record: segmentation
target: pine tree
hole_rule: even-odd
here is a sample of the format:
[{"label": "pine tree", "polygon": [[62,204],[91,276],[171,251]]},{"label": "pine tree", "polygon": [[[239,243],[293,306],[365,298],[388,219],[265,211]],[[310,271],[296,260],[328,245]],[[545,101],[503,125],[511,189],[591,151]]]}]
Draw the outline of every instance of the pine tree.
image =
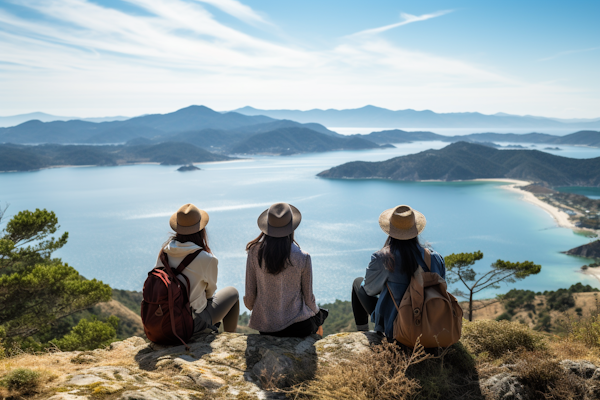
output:
[{"label": "pine tree", "polygon": [[[88,280],[83,277],[72,267],[56,258],[51,258],[52,253],[66,244],[69,236],[66,232],[57,238],[52,236],[59,228],[57,217],[54,212],[37,209],[33,212],[23,210],[13,217],[0,232],[0,332],[11,341],[20,341],[48,328],[51,324],[64,317],[92,306],[97,303],[111,300],[111,287],[95,279]],[[6,209],[0,211],[0,227]]]}]

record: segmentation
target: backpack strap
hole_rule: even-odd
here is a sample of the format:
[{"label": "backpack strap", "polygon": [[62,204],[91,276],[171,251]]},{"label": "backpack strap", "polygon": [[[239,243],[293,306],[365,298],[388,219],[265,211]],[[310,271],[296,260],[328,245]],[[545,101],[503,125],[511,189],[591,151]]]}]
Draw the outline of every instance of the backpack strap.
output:
[{"label": "backpack strap", "polygon": [[386,281],[386,285],[389,292],[391,298],[394,304],[394,305],[398,312],[399,314],[400,310],[399,307],[395,300],[390,287],[389,286],[389,285]]},{"label": "backpack strap", "polygon": [[416,251],[415,251],[414,255],[417,262],[423,269],[426,272],[431,272],[431,254],[429,250],[430,249],[424,248],[424,257],[421,256],[420,252]]},{"label": "backpack strap", "polygon": [[182,272],[196,257],[203,249],[198,249],[196,252],[188,254],[181,262],[177,268],[173,271],[169,264],[168,259],[166,252],[162,251],[160,255],[160,258],[163,265],[174,273],[174,275],[179,275],[181,274],[184,278],[186,282],[187,288],[187,293],[188,300],[191,291],[189,278],[184,274]]}]

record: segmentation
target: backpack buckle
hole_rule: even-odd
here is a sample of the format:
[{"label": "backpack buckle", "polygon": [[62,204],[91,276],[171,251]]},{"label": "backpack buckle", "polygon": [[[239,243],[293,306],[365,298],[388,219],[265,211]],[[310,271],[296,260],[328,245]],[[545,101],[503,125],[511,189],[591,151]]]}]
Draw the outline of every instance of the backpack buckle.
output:
[{"label": "backpack buckle", "polygon": [[420,310],[419,308],[415,308],[413,311],[414,315],[416,316],[420,314]]}]

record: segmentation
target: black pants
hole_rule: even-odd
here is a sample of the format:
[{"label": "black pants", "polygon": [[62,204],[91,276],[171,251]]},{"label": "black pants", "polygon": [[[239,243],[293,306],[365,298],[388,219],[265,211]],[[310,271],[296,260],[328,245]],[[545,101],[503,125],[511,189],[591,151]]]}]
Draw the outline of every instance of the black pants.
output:
[{"label": "black pants", "polygon": [[369,316],[375,309],[378,299],[377,297],[368,295],[361,285],[363,278],[359,277],[354,280],[352,290],[352,308],[357,328],[360,331],[369,331],[368,323],[369,321]]},{"label": "black pants", "polygon": [[328,310],[324,309],[321,309],[315,316],[311,317],[306,320],[297,322],[279,331],[273,332],[260,332],[261,335],[267,335],[281,337],[305,337],[316,333],[319,327],[322,326],[328,315]]}]

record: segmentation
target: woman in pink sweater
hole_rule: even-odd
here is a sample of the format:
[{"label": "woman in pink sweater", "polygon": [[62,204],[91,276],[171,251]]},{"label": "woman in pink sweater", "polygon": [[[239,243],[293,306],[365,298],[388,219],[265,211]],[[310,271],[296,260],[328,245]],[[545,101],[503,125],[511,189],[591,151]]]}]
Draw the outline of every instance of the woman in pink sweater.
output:
[{"label": "woman in pink sweater", "polygon": [[300,249],[294,239],[294,231],[300,223],[301,215],[298,209],[286,203],[276,203],[262,213],[257,220],[261,234],[247,245],[246,284],[244,302],[247,308],[252,311],[248,327],[258,330],[260,333],[274,336],[303,337],[313,334],[323,335],[322,325],[328,314],[327,310],[318,308],[312,289],[312,267],[310,255]]}]

